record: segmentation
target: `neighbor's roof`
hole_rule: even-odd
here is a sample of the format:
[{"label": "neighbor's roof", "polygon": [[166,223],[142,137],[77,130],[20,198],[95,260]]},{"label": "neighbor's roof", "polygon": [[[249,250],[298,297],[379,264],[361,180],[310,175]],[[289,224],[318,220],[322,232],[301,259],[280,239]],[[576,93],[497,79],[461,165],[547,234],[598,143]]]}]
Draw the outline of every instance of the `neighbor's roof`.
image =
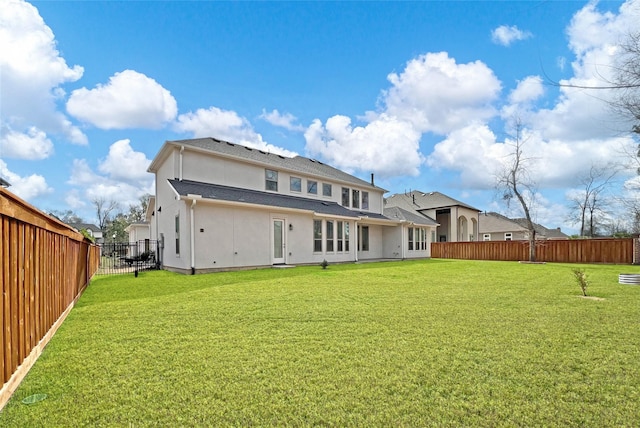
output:
[{"label": "neighbor's roof", "polygon": [[457,206],[480,212],[478,209],[467,204],[450,197],[439,192],[432,192],[410,191],[412,192],[394,194],[384,199],[387,207],[399,207],[409,211],[417,211],[442,208]]},{"label": "neighbor's roof", "polygon": [[384,214],[387,218],[404,221],[410,222],[418,225],[437,226],[438,224],[437,222],[428,216],[420,214],[415,212],[411,212],[403,209],[399,207],[385,207],[384,210]]},{"label": "neighbor's roof", "polygon": [[505,216],[494,212],[484,212],[479,215],[478,233],[487,233],[518,232],[525,232],[528,230],[521,225]]},{"label": "neighbor's roof", "polygon": [[301,156],[288,157],[213,138],[198,138],[185,140],[167,141],[156,156],[147,170],[152,173],[156,171],[163,157],[167,155],[166,150],[170,147],[179,147],[183,146],[206,152],[213,153],[226,157],[241,159],[273,168],[286,170],[320,178],[324,178],[367,188],[373,188],[386,192],[386,190],[370,183],[319,161]]},{"label": "neighbor's roof", "polygon": [[101,229],[97,226],[93,224],[85,223],[69,223],[69,227],[70,226],[78,230],[89,230],[92,232],[101,232]]},{"label": "neighbor's roof", "polygon": [[9,182],[4,179],[5,178],[0,177],[0,186],[3,187],[9,187],[12,185]]},{"label": "neighbor's roof", "polygon": [[[559,229],[549,229],[542,225],[535,223],[533,223],[536,234],[547,238],[548,239],[565,239],[569,236],[565,234]],[[526,228],[527,222],[525,218],[516,218],[511,220],[515,221],[514,222]]]}]

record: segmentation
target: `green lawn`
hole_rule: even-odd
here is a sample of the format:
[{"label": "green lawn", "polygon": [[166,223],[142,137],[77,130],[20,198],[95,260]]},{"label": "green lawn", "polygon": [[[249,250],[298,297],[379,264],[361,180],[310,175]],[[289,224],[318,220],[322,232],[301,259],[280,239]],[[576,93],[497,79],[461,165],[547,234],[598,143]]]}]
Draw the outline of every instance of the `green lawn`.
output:
[{"label": "green lawn", "polygon": [[[184,276],[165,272],[144,272],[136,279],[133,275],[100,277],[93,281],[0,416],[0,427],[50,426],[435,426],[638,426],[640,419],[640,287],[618,284],[618,274],[640,272],[640,267],[600,265],[583,266],[591,283],[587,293],[601,300],[583,298],[572,272],[575,265],[436,260],[332,266],[325,270],[317,266]],[[20,401],[39,392],[47,395],[47,399],[28,406]]]}]

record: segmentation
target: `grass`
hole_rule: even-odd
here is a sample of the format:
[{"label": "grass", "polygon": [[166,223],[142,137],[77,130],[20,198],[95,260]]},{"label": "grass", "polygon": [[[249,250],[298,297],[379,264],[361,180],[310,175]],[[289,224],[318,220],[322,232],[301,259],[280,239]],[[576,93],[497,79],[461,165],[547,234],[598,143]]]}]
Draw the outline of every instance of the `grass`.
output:
[{"label": "grass", "polygon": [[[530,265],[502,262],[429,260],[423,261],[304,267],[185,276],[164,272],[144,272],[136,279],[132,275],[95,278],[0,416],[0,426],[281,426],[636,426],[640,418],[640,350],[637,325],[640,320],[640,287],[617,284],[618,273],[640,269],[627,266]],[[583,268],[589,277],[589,295],[603,300],[583,299],[571,269]],[[39,392],[48,398],[28,406],[21,400]]]}]

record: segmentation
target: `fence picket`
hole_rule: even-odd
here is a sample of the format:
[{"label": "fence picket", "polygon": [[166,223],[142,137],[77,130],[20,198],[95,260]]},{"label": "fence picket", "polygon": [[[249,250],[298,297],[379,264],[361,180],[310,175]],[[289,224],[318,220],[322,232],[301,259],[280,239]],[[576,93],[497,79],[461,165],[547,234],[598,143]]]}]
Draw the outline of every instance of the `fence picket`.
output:
[{"label": "fence picket", "polygon": [[99,247],[91,244],[78,232],[56,219],[41,212],[0,186],[0,278],[2,282],[0,306],[0,343],[1,347],[0,362],[0,410],[4,406],[44,347],[97,270],[99,261]]},{"label": "fence picket", "polygon": [[[591,239],[569,240],[549,240],[536,242],[536,260],[542,262],[630,264],[634,262],[634,238],[620,238],[618,239]],[[479,241],[477,242],[435,242],[431,244],[431,258],[438,258],[482,260],[527,261],[529,245],[528,241]]]}]

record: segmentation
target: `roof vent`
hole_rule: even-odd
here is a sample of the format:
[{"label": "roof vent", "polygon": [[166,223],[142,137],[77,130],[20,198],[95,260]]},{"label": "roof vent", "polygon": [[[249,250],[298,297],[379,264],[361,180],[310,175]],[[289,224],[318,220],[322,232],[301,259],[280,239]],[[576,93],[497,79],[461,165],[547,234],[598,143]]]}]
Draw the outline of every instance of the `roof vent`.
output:
[{"label": "roof vent", "polygon": [[251,151],[253,151],[253,149],[249,147],[246,147],[245,145],[245,149]]},{"label": "roof vent", "polygon": [[259,150],[259,152],[266,155],[267,153],[268,155],[268,153],[261,150]]},{"label": "roof vent", "polygon": [[236,145],[230,142],[226,142],[227,144],[228,145],[233,147],[234,146]]}]

